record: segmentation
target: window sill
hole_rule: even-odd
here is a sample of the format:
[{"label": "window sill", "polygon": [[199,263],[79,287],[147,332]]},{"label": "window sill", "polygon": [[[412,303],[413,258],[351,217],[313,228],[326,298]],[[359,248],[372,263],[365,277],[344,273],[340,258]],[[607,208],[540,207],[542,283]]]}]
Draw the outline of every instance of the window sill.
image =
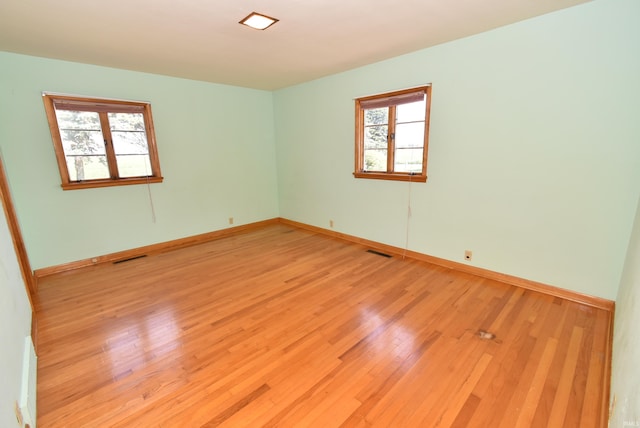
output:
[{"label": "window sill", "polygon": [[406,173],[393,173],[371,172],[354,172],[353,174],[355,178],[377,179],[380,180],[406,181],[415,182],[426,182],[428,176],[420,174],[411,175]]},{"label": "window sill", "polygon": [[153,183],[160,183],[163,181],[163,177],[136,177],[132,178],[126,178],[111,180],[113,179],[95,180],[90,180],[66,183],[61,184],[62,190],[75,190],[91,188],[109,187],[116,186],[131,185]]}]

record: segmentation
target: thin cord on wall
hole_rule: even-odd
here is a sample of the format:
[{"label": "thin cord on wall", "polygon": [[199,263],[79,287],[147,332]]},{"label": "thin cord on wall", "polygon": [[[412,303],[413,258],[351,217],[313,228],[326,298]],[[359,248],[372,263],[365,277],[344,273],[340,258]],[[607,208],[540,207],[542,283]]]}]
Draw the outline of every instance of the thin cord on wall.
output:
[{"label": "thin cord on wall", "polygon": [[152,221],[155,225],[156,221],[156,217],[154,204],[151,191],[150,185],[149,176],[147,176],[147,187],[150,204],[152,219]]},{"label": "thin cord on wall", "polygon": [[146,175],[147,189],[149,198],[151,213],[152,219],[152,221],[155,225],[156,221],[156,216],[153,198],[152,195],[149,177],[150,177],[150,172],[148,167],[145,163]]}]

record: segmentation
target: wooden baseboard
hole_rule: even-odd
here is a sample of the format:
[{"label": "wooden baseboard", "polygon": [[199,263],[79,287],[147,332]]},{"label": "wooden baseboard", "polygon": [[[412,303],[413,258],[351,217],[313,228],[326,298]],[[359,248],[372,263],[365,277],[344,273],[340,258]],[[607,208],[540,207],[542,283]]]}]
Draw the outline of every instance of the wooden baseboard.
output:
[{"label": "wooden baseboard", "polygon": [[34,270],[34,277],[37,279],[59,273],[104,263],[110,263],[151,254],[163,252],[203,243],[231,235],[262,227],[279,222],[279,218],[274,218],[266,220],[248,224],[228,228],[206,233],[155,244],[81,260]]},{"label": "wooden baseboard", "polygon": [[602,298],[588,295],[522,278],[436,257],[421,253],[353,236],[287,219],[282,218],[278,220],[284,224],[366,246],[379,251],[397,256],[401,256],[434,264],[459,271],[498,281],[519,287],[557,297],[589,306],[606,310],[613,313],[615,302]]},{"label": "wooden baseboard", "polygon": [[369,247],[389,254],[405,257],[430,263],[516,286],[538,292],[613,312],[616,303],[603,298],[592,296],[518,277],[464,264],[385,244],[283,218],[274,218],[266,220],[179,239],[81,260],[35,270],[33,275],[36,279],[63,272],[104,263],[109,263],[150,254],[157,253],[199,244],[231,235],[277,223],[283,224]]},{"label": "wooden baseboard", "polygon": [[604,375],[602,381],[602,390],[604,391],[601,412],[601,420],[600,427],[608,427],[610,422],[611,379],[612,371],[613,344],[615,312],[615,306],[613,306],[609,315],[607,337],[607,351],[605,352],[604,363]]}]

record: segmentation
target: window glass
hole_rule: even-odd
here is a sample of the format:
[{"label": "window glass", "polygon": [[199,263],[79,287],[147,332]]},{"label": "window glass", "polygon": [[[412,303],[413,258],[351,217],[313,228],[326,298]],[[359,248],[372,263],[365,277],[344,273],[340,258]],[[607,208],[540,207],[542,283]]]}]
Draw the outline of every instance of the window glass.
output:
[{"label": "window glass", "polygon": [[147,140],[143,116],[141,113],[109,113],[108,116],[111,133],[113,140],[113,145],[120,177],[143,177],[151,175],[151,166],[149,156]]},{"label": "window glass", "polygon": [[93,112],[58,110],[57,115],[58,125],[62,140],[62,144],[69,174],[71,181],[81,181],[89,179],[102,179],[109,178],[109,173],[103,136],[98,113]]},{"label": "window glass", "polygon": [[364,148],[365,170],[370,171],[385,171],[387,163],[387,153],[388,147],[387,143],[388,127],[388,108],[378,108],[365,110],[365,133]]}]

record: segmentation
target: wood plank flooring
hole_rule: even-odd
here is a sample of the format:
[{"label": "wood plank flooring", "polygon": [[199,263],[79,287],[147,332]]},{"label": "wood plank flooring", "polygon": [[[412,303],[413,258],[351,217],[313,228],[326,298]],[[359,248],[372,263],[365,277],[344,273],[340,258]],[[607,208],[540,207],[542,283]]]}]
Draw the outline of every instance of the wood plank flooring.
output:
[{"label": "wood plank flooring", "polygon": [[274,225],[211,242],[117,264],[96,266],[41,279],[36,304],[39,326],[38,427],[605,427],[605,412],[610,320],[609,312],[416,261],[367,253],[366,248],[284,225]]}]

